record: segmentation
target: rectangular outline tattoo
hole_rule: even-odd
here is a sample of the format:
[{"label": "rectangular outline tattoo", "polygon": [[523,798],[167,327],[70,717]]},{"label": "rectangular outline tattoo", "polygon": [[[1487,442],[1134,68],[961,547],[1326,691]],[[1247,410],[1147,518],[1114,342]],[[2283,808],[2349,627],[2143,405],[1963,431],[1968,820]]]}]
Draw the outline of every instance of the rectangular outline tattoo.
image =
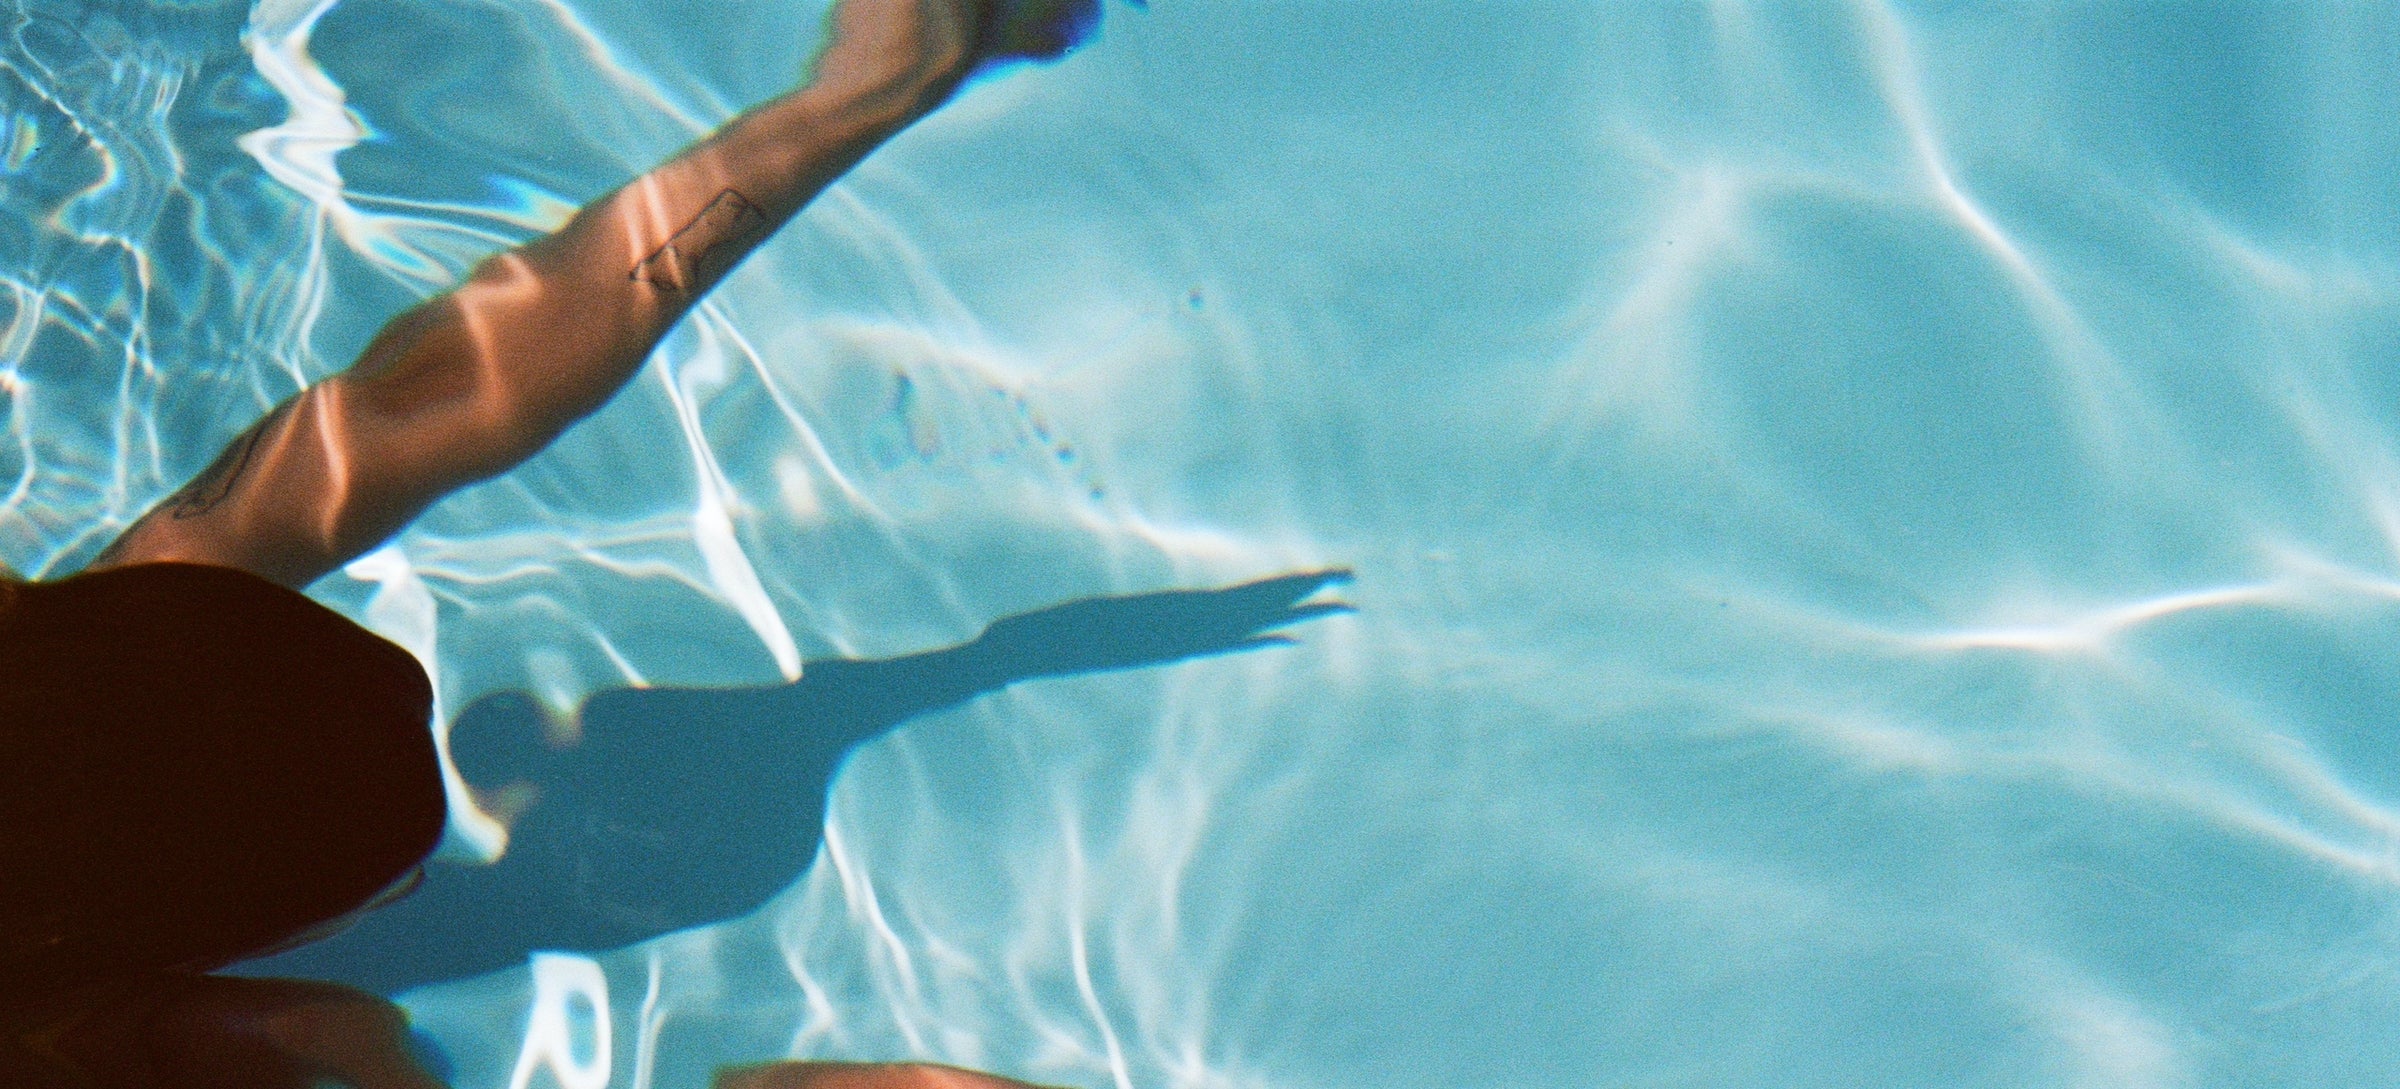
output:
[{"label": "rectangular outline tattoo", "polygon": [[730,248],[748,237],[767,221],[767,214],[736,189],[724,189],[659,248],[637,263],[629,272],[629,279],[680,294],[691,294],[695,287],[722,273],[741,255]]},{"label": "rectangular outline tattoo", "polygon": [[267,433],[286,417],[297,402],[297,397],[280,405],[236,439],[206,468],[175,492],[168,510],[171,519],[179,521],[206,515],[227,498],[251,464],[258,445]]}]

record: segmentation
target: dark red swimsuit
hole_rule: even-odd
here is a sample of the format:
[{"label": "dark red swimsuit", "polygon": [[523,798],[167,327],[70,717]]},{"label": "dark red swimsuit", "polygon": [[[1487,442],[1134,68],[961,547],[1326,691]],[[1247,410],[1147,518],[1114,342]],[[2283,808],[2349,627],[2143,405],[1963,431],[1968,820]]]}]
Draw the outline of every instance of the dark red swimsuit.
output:
[{"label": "dark red swimsuit", "polygon": [[412,656],[294,591],[234,569],[153,563],[43,583],[0,583],[0,1011],[89,981],[166,970],[208,971],[354,910],[419,863],[437,842],[445,822],[444,795],[429,728],[430,686]]}]

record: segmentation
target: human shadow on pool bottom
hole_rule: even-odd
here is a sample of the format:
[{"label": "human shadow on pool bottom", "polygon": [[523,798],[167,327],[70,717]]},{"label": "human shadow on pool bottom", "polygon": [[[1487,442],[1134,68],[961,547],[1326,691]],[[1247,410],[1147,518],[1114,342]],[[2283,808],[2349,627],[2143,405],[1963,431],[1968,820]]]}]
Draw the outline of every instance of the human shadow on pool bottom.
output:
[{"label": "human shadow on pool bottom", "polygon": [[463,775],[473,784],[530,784],[536,801],[512,824],[509,851],[493,866],[429,864],[422,887],[331,939],[236,966],[231,974],[323,979],[383,993],[515,966],[537,949],[605,950],[749,912],[796,880],[817,852],[829,784],[849,750],[922,713],[948,708],[1022,680],[1137,667],[1290,642],[1274,630],[1349,607],[1303,600],[1350,575],[1334,569],[1277,577],[1225,588],[1090,598],[996,621],[971,643],[892,659],[817,661],[793,684],[749,688],[608,690],[590,697],[580,712],[581,741],[561,750],[543,743],[544,722],[530,697],[508,692],[477,701],[455,722],[450,743]]}]

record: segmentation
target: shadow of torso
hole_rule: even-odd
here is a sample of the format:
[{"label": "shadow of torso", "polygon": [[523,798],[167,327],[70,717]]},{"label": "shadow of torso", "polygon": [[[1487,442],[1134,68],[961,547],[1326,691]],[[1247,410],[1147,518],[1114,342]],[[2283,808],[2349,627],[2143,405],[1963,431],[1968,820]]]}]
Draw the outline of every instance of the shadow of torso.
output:
[{"label": "shadow of torso", "polygon": [[917,714],[960,702],[978,690],[981,671],[956,651],[885,661],[815,662],[796,686],[752,689],[628,689],[601,693],[584,706],[578,743],[556,750],[543,743],[543,714],[527,696],[506,692],[474,703],[453,728],[452,744],[461,769],[476,784],[530,783],[537,800],[513,824],[506,857],[490,866],[430,864],[421,888],[330,939],[235,967],[235,975],[323,978],[382,993],[516,966],[535,949],[609,949],[750,912],[800,877],[818,852],[828,787],[850,749]]}]

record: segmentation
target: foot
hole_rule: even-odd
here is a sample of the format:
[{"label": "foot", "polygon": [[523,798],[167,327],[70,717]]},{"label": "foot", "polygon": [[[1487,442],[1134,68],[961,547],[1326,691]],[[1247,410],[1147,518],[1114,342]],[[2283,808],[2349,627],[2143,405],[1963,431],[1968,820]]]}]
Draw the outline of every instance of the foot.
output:
[{"label": "foot", "polygon": [[813,65],[811,86],[836,94],[863,96],[903,93],[917,100],[924,111],[938,105],[974,70],[1015,60],[1054,60],[1087,40],[1100,21],[1101,0],[841,0],[832,13],[828,44]]}]

